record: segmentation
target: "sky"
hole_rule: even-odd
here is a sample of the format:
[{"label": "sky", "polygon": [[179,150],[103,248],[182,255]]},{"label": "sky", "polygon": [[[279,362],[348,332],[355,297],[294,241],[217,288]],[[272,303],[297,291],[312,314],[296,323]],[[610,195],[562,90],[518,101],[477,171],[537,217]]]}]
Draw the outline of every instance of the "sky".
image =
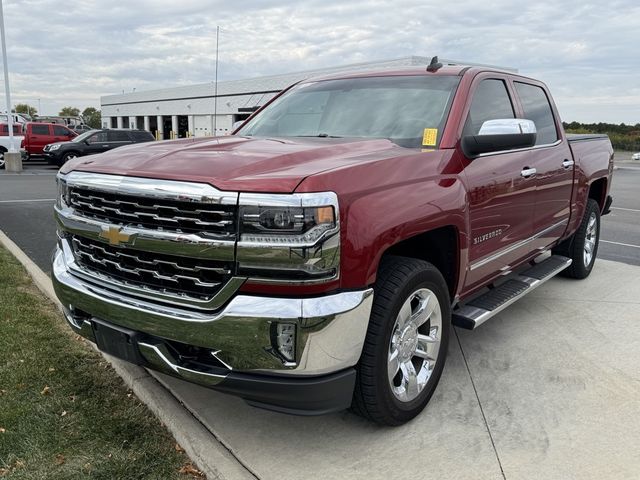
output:
[{"label": "sky", "polygon": [[539,79],[548,84],[564,121],[640,123],[640,3],[636,0],[598,2],[563,0],[524,2],[500,0],[473,1],[351,0],[244,0],[235,2],[214,0],[143,0],[117,1],[3,0],[10,78],[13,104],[25,102],[40,109],[41,114],[57,114],[62,106],[99,107],[100,95],[210,82],[214,77],[216,24],[221,27],[219,51],[219,80],[230,80],[416,55],[515,67],[520,73]]}]

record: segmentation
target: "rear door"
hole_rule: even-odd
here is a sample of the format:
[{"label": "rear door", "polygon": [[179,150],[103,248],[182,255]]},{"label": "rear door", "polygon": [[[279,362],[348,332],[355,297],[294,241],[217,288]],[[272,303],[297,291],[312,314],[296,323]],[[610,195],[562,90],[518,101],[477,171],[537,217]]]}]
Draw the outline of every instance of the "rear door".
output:
[{"label": "rear door", "polygon": [[520,116],[533,121],[536,125],[537,135],[535,147],[529,150],[528,154],[531,160],[531,167],[536,169],[534,177],[536,189],[533,217],[533,246],[537,249],[543,249],[559,238],[563,233],[569,221],[574,169],[573,156],[567,141],[563,138],[558,119],[554,115],[549,95],[544,87],[536,82],[526,80],[514,79],[513,83],[514,91],[519,101]]},{"label": "rear door", "polygon": [[[469,251],[469,267],[465,284],[466,291],[510,269],[514,264],[529,254],[530,248],[528,241],[532,233],[535,196],[535,184],[533,179],[522,175],[523,170],[528,168],[529,159],[526,152],[519,151],[504,151],[484,154],[472,160],[467,158],[463,159],[464,174],[467,184],[470,226]],[[516,117],[517,111],[507,77],[488,73],[477,76],[471,87],[471,102],[467,109],[466,118],[462,135],[477,135],[484,121]]]},{"label": "rear door", "polygon": [[51,130],[52,125],[46,124],[32,124],[28,126],[28,131],[30,130],[28,137],[27,150],[29,154],[42,154],[44,146],[50,143],[53,143],[52,131]]},{"label": "rear door", "polygon": [[109,145],[109,149],[111,149],[126,145],[133,143],[130,138],[127,131],[117,130],[107,130],[107,138]]}]

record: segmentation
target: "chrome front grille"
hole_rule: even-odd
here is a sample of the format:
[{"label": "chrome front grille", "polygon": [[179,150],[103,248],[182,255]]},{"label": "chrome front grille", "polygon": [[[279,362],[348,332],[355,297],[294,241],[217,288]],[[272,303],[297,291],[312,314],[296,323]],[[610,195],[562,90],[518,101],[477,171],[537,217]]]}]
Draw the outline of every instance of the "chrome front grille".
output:
[{"label": "chrome front grille", "polygon": [[188,258],[147,252],[126,248],[113,246],[97,241],[75,235],[70,238],[75,259],[85,272],[96,274],[98,279],[108,278],[129,286],[136,287],[152,292],[204,300],[212,298],[231,277],[233,265],[222,261]]},{"label": "chrome front grille", "polygon": [[113,225],[131,226],[183,233],[203,233],[221,239],[235,239],[237,210],[236,205],[208,203],[129,195],[80,187],[70,187],[69,192],[69,204],[79,215],[107,222]]}]

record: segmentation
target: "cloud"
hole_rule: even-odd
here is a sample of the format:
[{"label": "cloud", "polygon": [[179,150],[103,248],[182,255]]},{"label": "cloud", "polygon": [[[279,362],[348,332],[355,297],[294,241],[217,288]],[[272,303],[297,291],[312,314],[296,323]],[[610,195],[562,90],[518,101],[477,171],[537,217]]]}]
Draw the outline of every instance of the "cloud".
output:
[{"label": "cloud", "polygon": [[40,98],[44,114],[56,113],[63,105],[98,106],[100,95],[136,90],[145,90],[212,81],[214,75],[215,27],[221,25],[219,78],[224,80],[288,72],[411,55],[434,55],[466,61],[511,66],[549,83],[564,120],[640,123],[640,56],[636,53],[640,40],[640,6],[633,0],[608,2],[606,10],[601,4],[572,0],[562,2],[462,1],[445,3],[428,0],[362,1],[311,0],[299,1],[247,0],[242,2],[145,0],[133,2],[64,2],[49,0],[5,1],[5,17],[14,104],[23,101],[35,105]]}]

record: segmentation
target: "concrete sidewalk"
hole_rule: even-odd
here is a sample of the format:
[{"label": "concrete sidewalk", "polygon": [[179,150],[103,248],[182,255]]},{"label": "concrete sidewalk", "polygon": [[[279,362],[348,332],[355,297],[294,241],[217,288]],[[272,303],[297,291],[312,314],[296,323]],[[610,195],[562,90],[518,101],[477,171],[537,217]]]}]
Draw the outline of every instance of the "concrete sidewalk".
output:
[{"label": "concrete sidewalk", "polygon": [[373,479],[404,478],[461,479],[637,479],[640,468],[640,320],[640,268],[599,260],[591,277],[583,281],[555,278],[475,331],[458,330],[452,339],[448,361],[439,388],[425,412],[410,424],[397,428],[378,428],[347,412],[324,417],[308,418],[287,416],[248,407],[242,401],[164,376],[160,379],[186,407],[258,478],[267,480],[344,478]]}]

